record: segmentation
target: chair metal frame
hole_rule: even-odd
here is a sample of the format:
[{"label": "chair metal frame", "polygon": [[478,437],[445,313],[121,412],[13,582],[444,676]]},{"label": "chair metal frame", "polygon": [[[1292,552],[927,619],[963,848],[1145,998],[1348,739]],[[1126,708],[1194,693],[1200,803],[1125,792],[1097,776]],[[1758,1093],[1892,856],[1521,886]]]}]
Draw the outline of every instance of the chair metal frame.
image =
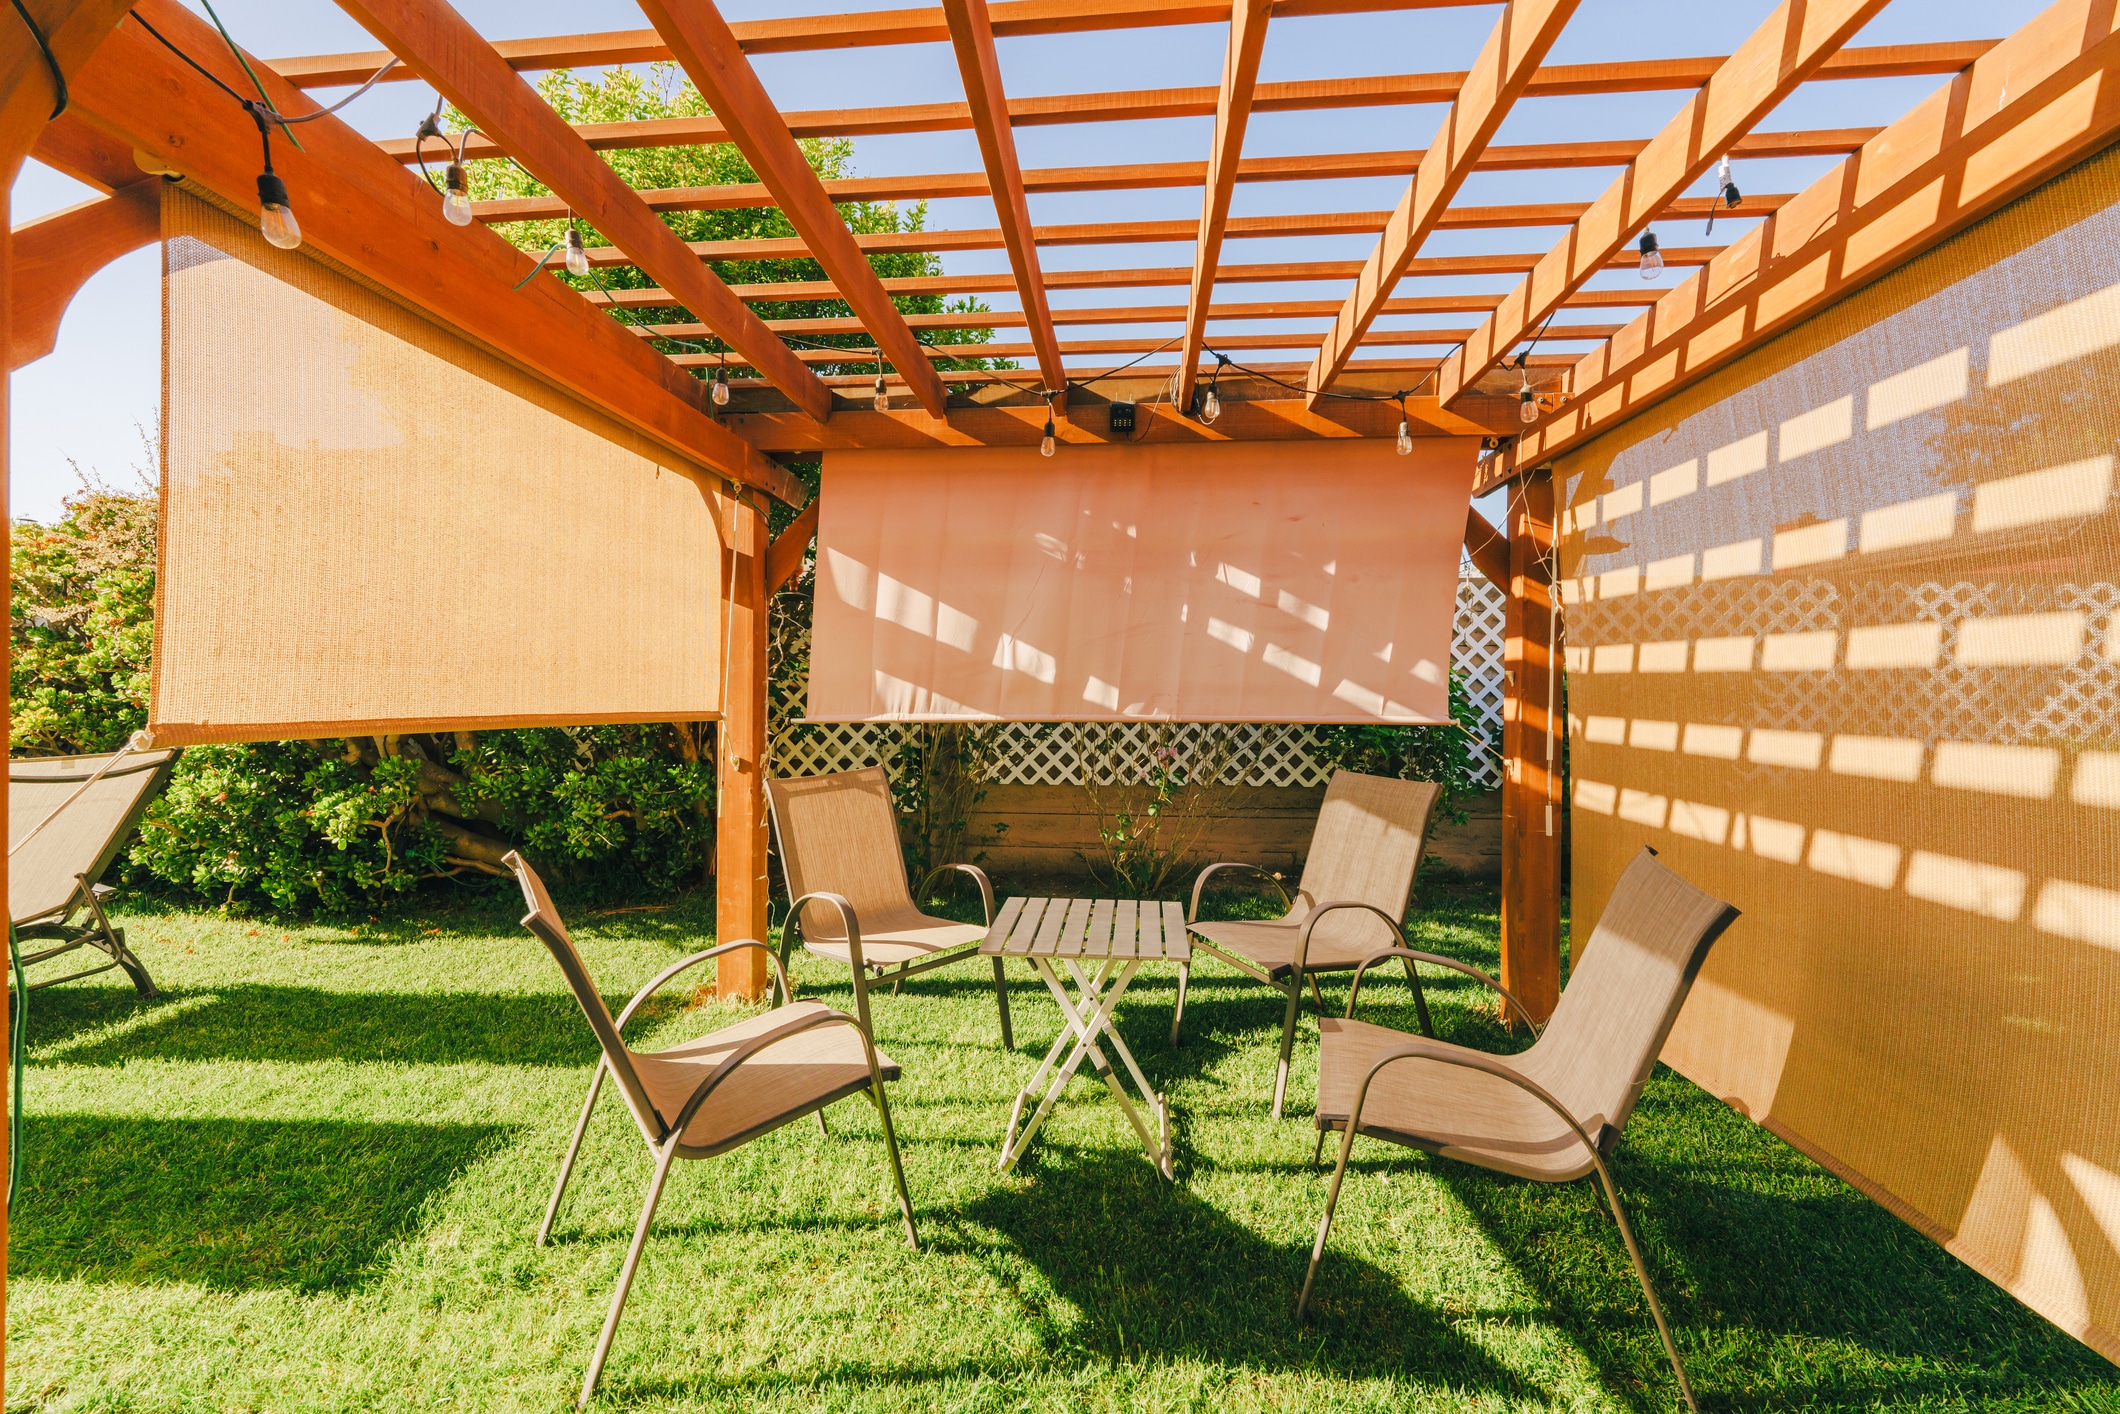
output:
[{"label": "chair metal frame", "polygon": [[[726,1153],[814,1112],[824,1131],[823,1109],[854,1093],[866,1093],[877,1109],[909,1245],[919,1251],[918,1234],[869,1019],[867,986],[851,907],[834,894],[812,894],[796,905],[818,900],[837,906],[848,925],[857,1015],[831,1008],[796,1018],[745,1040],[726,1060],[713,1067],[672,1118],[664,1119],[654,1105],[635,1098],[646,1094],[622,1038],[623,1029],[641,1007],[668,982],[701,963],[744,948],[765,951],[784,994],[789,995],[786,974],[772,948],[757,939],[739,939],[698,952],[672,963],[639,989],[617,1017],[609,1040],[598,1031],[601,1056],[564,1157],[535,1242],[541,1247],[547,1243],[607,1073],[617,1081],[654,1162],[654,1170],[600,1335],[578,1396],[577,1408],[585,1408],[594,1392],[614,1339],[670,1169],[677,1159],[703,1159]],[[770,1123],[709,1145],[685,1145],[683,1133],[713,1093],[756,1054],[799,1033],[828,1025],[850,1025],[860,1034],[870,1076],[775,1117]],[[523,923],[534,931],[539,911],[535,898]],[[512,852],[508,862],[522,874],[536,875]]]},{"label": "chair metal frame", "polygon": [[[113,927],[102,907],[102,898],[116,892],[109,886],[95,882],[85,873],[75,874],[80,886],[63,907],[13,925],[17,942],[52,941],[55,945],[19,956],[25,991],[35,991],[122,967],[142,998],[154,998],[161,995],[142,961],[129,949],[124,929]],[[28,981],[28,969],[33,965],[87,946],[106,954],[109,960],[93,967],[50,978]],[[80,923],[71,921],[84,907],[88,915]]]}]

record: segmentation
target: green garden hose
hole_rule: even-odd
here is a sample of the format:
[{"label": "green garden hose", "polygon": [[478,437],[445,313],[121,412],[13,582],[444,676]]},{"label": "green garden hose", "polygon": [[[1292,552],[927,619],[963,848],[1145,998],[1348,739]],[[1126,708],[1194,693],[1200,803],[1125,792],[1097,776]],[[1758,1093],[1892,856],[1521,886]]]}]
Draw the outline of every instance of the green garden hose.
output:
[{"label": "green garden hose", "polygon": [[13,999],[9,1030],[9,1062],[12,1078],[12,1094],[8,1116],[8,1167],[6,1210],[10,1217],[22,1160],[21,1132],[23,1097],[23,1067],[25,1052],[27,993],[14,924],[10,921],[9,938]]}]

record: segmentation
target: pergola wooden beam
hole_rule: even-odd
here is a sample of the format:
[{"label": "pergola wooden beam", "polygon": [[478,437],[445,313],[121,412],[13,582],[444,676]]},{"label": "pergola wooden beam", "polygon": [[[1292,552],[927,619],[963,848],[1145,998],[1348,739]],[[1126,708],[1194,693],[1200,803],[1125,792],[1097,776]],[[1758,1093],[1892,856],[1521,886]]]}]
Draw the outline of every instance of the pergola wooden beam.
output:
[{"label": "pergola wooden beam", "polygon": [[821,420],[831,415],[831,394],[711,271],[692,258],[681,238],[629,188],[622,176],[587,146],[446,0],[339,0],[340,7],[423,77],[534,176],[557,193],[663,287],[670,289],[730,347],[735,348],[808,414]]},{"label": "pergola wooden beam", "polygon": [[1218,97],[1213,136],[1205,173],[1202,211],[1198,222],[1188,304],[1172,400],[1183,411],[1191,408],[1199,358],[1250,113],[1271,12],[1270,0],[1234,0]]},{"label": "pergola wooden beam", "polygon": [[14,228],[10,235],[9,280],[12,293],[7,349],[7,368],[11,371],[54,351],[60,318],[84,282],[116,258],[160,240],[160,180],[137,177],[130,186]]},{"label": "pergola wooden beam", "polygon": [[1579,0],[1510,0],[1440,126],[1438,140],[1429,148],[1331,331],[1326,335],[1306,383],[1313,408],[1322,399],[1471,172],[1472,167],[1572,15]]},{"label": "pergola wooden beam", "polygon": [[[922,8],[734,22],[730,27],[745,54],[804,52],[941,42],[951,39],[943,9]],[[1202,0],[1001,0],[991,7],[996,37],[1094,32],[1224,22],[1230,17],[1231,4]],[[672,50],[659,32],[650,29],[497,41],[493,47],[517,70],[588,67],[671,60]],[[287,77],[306,89],[361,83],[388,58],[387,53],[367,51],[272,60]],[[1276,15],[1356,14],[1460,7],[1492,0],[1274,0]],[[411,79],[414,75],[392,72],[384,81]]]},{"label": "pergola wooden beam", "polygon": [[[1148,267],[1128,269],[1054,270],[1046,273],[1048,289],[1113,289],[1186,286],[1191,274],[1188,267]],[[1217,276],[1221,283],[1276,283],[1354,279],[1362,272],[1362,262],[1345,260],[1265,263],[1222,267]],[[1409,278],[1526,273],[1536,265],[1536,253],[1506,253],[1418,258],[1405,272]],[[1005,274],[886,277],[881,284],[892,295],[933,295],[999,293],[1013,289],[1013,277]],[[732,284],[731,292],[748,301],[790,302],[804,300],[839,301],[838,287],[828,280]],[[582,296],[591,303],[621,308],[671,307],[682,304],[666,290],[653,287],[607,293],[592,291]],[[1724,246],[1672,247],[1662,251],[1667,267],[1705,266]],[[1609,264],[1612,269],[1637,269],[1639,257],[1624,251]]]},{"label": "pergola wooden beam", "polygon": [[919,344],[832,202],[713,0],[642,0],[642,9],[670,45],[674,57],[706,99],[800,236],[808,254],[822,265],[858,318],[862,318],[882,355],[899,367],[915,397],[931,416],[945,416],[948,391],[934,375]]},{"label": "pergola wooden beam", "polygon": [[[1448,350],[1458,345],[1471,330],[1457,328],[1373,331],[1366,338],[1363,348],[1420,347]],[[1219,351],[1259,350],[1310,351],[1317,345],[1315,332],[1230,334],[1217,336],[1208,342]],[[1023,359],[1036,356],[1036,346],[1030,343],[957,343],[922,345],[930,358],[938,360],[985,358]],[[1058,355],[1154,353],[1170,347],[1172,340],[1147,337],[1090,339],[1058,344]],[[712,353],[683,353],[670,355],[672,363],[685,368],[745,367],[741,356]],[[866,351],[859,349],[803,349],[796,353],[807,364],[826,365],[864,362]],[[1620,325],[1558,327],[1549,337],[1555,341],[1603,341],[1619,331]],[[946,383],[951,375],[941,374]]]},{"label": "pergola wooden beam", "polygon": [[1749,351],[2120,138],[2120,18],[2111,4],[2060,4],[2042,13],[1803,192],[1780,218],[1734,244],[1601,348],[1579,360],[1568,381],[1568,404],[1528,432],[1484,474],[1474,494],[1483,494],[1614,426]]},{"label": "pergola wooden beam", "polygon": [[1000,71],[994,33],[986,0],[943,0],[950,35],[971,112],[1002,241],[1007,251],[1016,290],[1046,390],[1054,396],[1054,407],[1064,414],[1067,385],[1061,353],[1049,307]]},{"label": "pergola wooden beam", "polygon": [[[1255,90],[1252,112],[1328,110],[1452,102],[1468,78],[1463,72],[1261,83]],[[1218,100],[1217,87],[1197,87],[1053,95],[1009,100],[1012,126],[1036,126],[1212,116]],[[1537,97],[1695,89],[1707,81],[1724,61],[1723,57],[1554,67],[1536,72],[1523,95]],[[791,111],[782,117],[795,137],[850,137],[965,130],[973,126],[967,103]],[[1987,51],[1989,41],[1844,49],[1812,76],[1816,79],[1865,79],[1956,72]],[[597,149],[700,145],[734,140],[719,115],[576,125],[584,140]],[[409,163],[414,161],[412,138],[382,142],[383,149]],[[465,148],[467,158],[503,156],[499,149],[474,137]]]},{"label": "pergola wooden beam", "polygon": [[[1178,188],[1203,185],[1207,168],[1203,161],[1037,169],[1022,172],[1023,188],[1027,194]],[[1419,165],[1421,150],[1242,159],[1236,169],[1236,182],[1310,181],[1410,175]],[[1569,169],[1626,165],[1647,146],[1646,140],[1616,140],[1489,147],[1473,165],[1476,171]],[[834,202],[935,200],[991,196],[985,172],[826,179],[822,185]],[[1747,135],[1732,146],[1733,155],[1756,157],[1843,156],[1856,150],[1880,129],[1867,127]],[[638,190],[637,195],[657,212],[770,208],[774,199],[761,182],[712,186]],[[570,207],[554,196],[475,201],[474,216],[490,224],[564,218]]]},{"label": "pergola wooden beam", "polygon": [[95,128],[71,110],[48,122],[38,135],[30,155],[42,163],[105,194],[138,182],[144,174],[135,160],[133,149]]},{"label": "pergola wooden beam", "polygon": [[1799,87],[1868,22],[1889,0],[1783,0],[1700,91],[1693,96],[1575,223],[1443,370],[1438,391],[1446,402],[1499,365],[1517,343],[1673,203],[1741,137]]},{"label": "pergola wooden beam", "polygon": [[[489,230],[447,224],[431,187],[378,153],[370,140],[328,115],[302,125],[303,152],[283,144],[275,162],[302,220],[304,243],[525,369],[694,462],[795,504],[808,494],[798,480],[712,418],[709,390],[556,280],[535,280],[511,292],[531,267],[531,258]],[[74,111],[127,146],[149,152],[236,209],[255,213],[258,140],[250,115],[135,25],[121,25],[70,78]],[[140,0],[134,9],[232,87],[250,82],[212,28],[174,0]],[[312,112],[316,105],[253,59],[274,105],[284,113]]]}]

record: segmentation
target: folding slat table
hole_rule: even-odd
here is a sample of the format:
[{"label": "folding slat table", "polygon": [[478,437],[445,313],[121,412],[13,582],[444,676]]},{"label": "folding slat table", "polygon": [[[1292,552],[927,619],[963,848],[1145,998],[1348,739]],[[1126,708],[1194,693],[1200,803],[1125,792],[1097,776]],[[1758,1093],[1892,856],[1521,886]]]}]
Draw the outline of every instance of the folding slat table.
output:
[{"label": "folding slat table", "polygon": [[[1067,1025],[1015,1100],[999,1166],[1005,1171],[1019,1161],[1084,1059],[1088,1058],[1117,1101],[1158,1171],[1167,1178],[1173,1175],[1167,1099],[1154,1092],[1111,1021],[1118,1002],[1144,961],[1190,962],[1191,952],[1182,907],[1174,902],[1011,897],[1005,901],[980,949],[984,955],[1028,960],[1052,992]],[[1107,1044],[1116,1052],[1139,1090],[1142,1106],[1136,1106],[1102,1048]],[[1051,1075],[1051,1080],[1019,1135],[1024,1107]],[[1064,969],[1075,985],[1080,1001],[1071,1001],[1060,973]],[[1153,1131],[1141,1112],[1143,1105],[1156,1116]]]}]

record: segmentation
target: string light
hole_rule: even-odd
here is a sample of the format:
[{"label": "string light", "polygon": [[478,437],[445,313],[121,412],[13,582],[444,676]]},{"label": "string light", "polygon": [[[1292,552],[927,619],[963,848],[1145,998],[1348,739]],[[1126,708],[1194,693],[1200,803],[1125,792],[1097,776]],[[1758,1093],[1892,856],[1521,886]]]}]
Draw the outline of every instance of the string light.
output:
[{"label": "string light", "polygon": [[1644,231],[1638,244],[1640,256],[1639,272],[1642,280],[1649,281],[1659,278],[1665,272],[1665,261],[1653,232]]},{"label": "string light", "polygon": [[[1726,154],[1720,160],[1716,177],[1719,198],[1727,207],[1734,208],[1742,202],[1742,196],[1732,177],[1730,157]],[[1705,232],[1711,236],[1717,211],[1712,204]]]},{"label": "string light", "polygon": [[446,166],[444,179],[445,191],[442,206],[444,216],[451,224],[461,227],[468,226],[474,217],[468,190],[468,180],[462,163],[452,161]]},{"label": "string light", "polygon": [[1056,431],[1052,413],[1052,394],[1048,393],[1046,397],[1048,413],[1043,426],[1040,450],[1042,456],[1049,458],[1056,454],[1057,446]]},{"label": "string light", "polygon": [[724,407],[728,405],[731,395],[726,375],[726,355],[724,351],[717,370],[711,396],[713,404],[717,407]]},{"label": "string light", "polygon": [[1213,424],[1221,413],[1221,403],[1218,396],[1219,371],[1230,361],[1225,355],[1216,354],[1217,364],[1198,407],[1198,418],[1204,424]]},{"label": "string light", "polygon": [[1520,422],[1527,425],[1537,422],[1540,416],[1536,394],[1528,387],[1528,375],[1522,372],[1520,364],[1520,377],[1522,381],[1519,394],[1520,412]]},{"label": "string light", "polygon": [[271,148],[271,126],[263,103],[245,104],[251,113],[260,133],[263,150],[263,170],[257,178],[256,187],[261,209],[260,232],[271,245],[284,250],[294,250],[302,244],[300,225],[293,211],[287,185],[273,170]]},{"label": "string light", "polygon": [[568,229],[566,233],[564,260],[567,271],[577,277],[585,277],[589,274],[590,262],[579,230],[570,214]]},{"label": "string light", "polygon": [[1401,456],[1410,455],[1413,449],[1410,427],[1405,408],[1404,395],[1400,394],[1399,401],[1401,414],[1396,443],[1396,453]]}]

